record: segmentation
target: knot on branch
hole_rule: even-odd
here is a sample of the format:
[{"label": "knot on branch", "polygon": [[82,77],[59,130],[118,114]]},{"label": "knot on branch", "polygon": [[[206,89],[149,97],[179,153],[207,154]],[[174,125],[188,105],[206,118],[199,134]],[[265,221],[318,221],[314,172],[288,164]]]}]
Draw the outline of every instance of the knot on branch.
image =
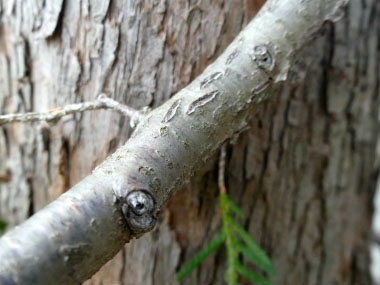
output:
[{"label": "knot on branch", "polygon": [[157,216],[158,212],[156,208],[156,203],[154,197],[148,191],[141,189],[143,190],[134,190],[128,193],[126,197],[125,202],[122,207],[122,211],[129,227],[134,233],[143,233],[151,230],[155,225],[157,220]]},{"label": "knot on branch", "polygon": [[264,45],[258,45],[253,48],[253,51],[251,55],[252,60],[261,68],[267,71],[272,71],[274,67],[275,63],[275,61],[267,46],[263,44]]}]

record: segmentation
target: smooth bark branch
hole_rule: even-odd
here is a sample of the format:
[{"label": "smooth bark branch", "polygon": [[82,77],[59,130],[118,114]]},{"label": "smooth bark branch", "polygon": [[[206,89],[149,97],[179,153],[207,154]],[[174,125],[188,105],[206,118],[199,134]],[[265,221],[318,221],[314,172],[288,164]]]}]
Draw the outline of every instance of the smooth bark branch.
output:
[{"label": "smooth bark branch", "polygon": [[219,148],[228,139],[237,134],[246,127],[253,112],[263,100],[270,97],[271,92],[268,87],[286,79],[288,71],[299,48],[303,46],[327,20],[336,20],[340,8],[347,1],[327,0],[275,0],[267,2],[255,19],[243,30],[220,57],[189,85],[160,107],[152,111],[142,119],[129,141],[94,170],[92,174],[21,225],[8,233],[0,241],[0,283],[13,284],[51,284],[55,283],[76,284],[86,280],[114,255],[131,238],[139,236],[154,226],[159,210],[174,192],[182,187],[190,178]]},{"label": "smooth bark branch", "polygon": [[136,126],[138,122],[142,119],[143,115],[142,113],[128,106],[123,105],[112,99],[108,97],[104,94],[100,94],[95,101],[88,102],[84,102],[80,103],[67,105],[63,107],[52,109],[46,112],[42,113],[35,112],[3,115],[0,115],[0,126],[6,124],[10,123],[23,122],[32,122],[43,121],[52,122],[56,121],[64,116],[71,114],[92,110],[107,109],[111,110],[116,111],[130,118],[132,127]]}]

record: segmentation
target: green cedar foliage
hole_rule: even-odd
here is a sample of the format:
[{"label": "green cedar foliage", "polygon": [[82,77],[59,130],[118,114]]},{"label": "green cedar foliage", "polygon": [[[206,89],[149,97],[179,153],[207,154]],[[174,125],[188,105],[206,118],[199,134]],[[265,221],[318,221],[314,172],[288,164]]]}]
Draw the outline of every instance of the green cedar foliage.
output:
[{"label": "green cedar foliage", "polygon": [[248,269],[240,262],[239,257],[242,256],[247,260],[253,263],[258,268],[270,275],[275,275],[275,271],[269,258],[263,250],[253,241],[248,232],[243,229],[235,220],[233,215],[243,218],[243,213],[240,208],[231,201],[226,194],[222,193],[219,198],[220,200],[220,207],[222,215],[222,231],[194,257],[177,273],[176,278],[180,281],[194,269],[212,253],[218,249],[224,243],[227,254],[227,269],[225,275],[225,279],[228,285],[236,285],[240,283],[238,281],[239,275],[243,276],[254,284],[261,285],[270,285],[271,283],[264,277]]},{"label": "green cedar foliage", "polygon": [[7,225],[7,223],[5,221],[1,220],[0,221],[0,235],[4,232]]}]

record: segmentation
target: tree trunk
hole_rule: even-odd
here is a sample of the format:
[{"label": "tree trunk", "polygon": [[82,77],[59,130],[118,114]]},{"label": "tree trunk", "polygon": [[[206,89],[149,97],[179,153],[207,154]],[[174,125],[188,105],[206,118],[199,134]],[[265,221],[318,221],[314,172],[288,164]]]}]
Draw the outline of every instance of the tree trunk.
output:
[{"label": "tree trunk", "polygon": [[[228,150],[227,186],[230,195],[246,214],[244,225],[254,238],[270,255],[277,272],[272,281],[276,284],[370,284],[368,252],[373,193],[379,168],[377,145],[380,74],[380,3],[376,0],[351,0],[343,19],[335,24],[327,23],[316,39],[299,51],[299,59],[288,80],[278,90],[277,95],[263,105],[250,124],[250,129],[241,134]],[[41,111],[70,103],[91,100],[104,90],[117,100],[137,108],[145,106],[157,107],[186,85],[217,57],[257,12],[263,1],[121,1],[84,1],[0,0],[0,109],[2,113]],[[18,224],[89,174],[91,170],[128,139],[131,132],[127,120],[119,115],[105,111],[95,111],[61,119],[53,128],[46,124],[23,124],[11,125],[0,129],[0,174],[10,172],[10,181],[0,183],[0,219],[6,220],[10,227]],[[171,198],[155,230],[132,242],[90,280],[87,284],[173,284],[175,271],[216,234],[220,226],[220,216],[218,211],[216,157],[201,174],[195,177],[189,186]],[[225,253],[221,250],[209,258],[185,280],[183,284],[223,284]]]}]

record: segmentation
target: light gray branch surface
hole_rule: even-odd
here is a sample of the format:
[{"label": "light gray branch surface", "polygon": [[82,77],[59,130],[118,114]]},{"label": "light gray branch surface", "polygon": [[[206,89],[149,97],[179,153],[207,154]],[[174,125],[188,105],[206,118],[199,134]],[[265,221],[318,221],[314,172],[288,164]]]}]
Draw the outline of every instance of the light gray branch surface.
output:
[{"label": "light gray branch surface", "polygon": [[142,119],[129,141],[94,170],[92,174],[28,220],[1,238],[0,243],[0,284],[77,284],[89,278],[127,242],[153,227],[159,210],[176,190],[188,182],[191,176],[218,150],[222,143],[238,134],[246,127],[249,119],[262,101],[270,97],[272,84],[285,80],[299,49],[312,37],[325,21],[338,19],[340,7],[347,1],[325,0],[269,0],[258,15],[238,36],[220,57],[189,85],[160,107],[154,110]]}]

